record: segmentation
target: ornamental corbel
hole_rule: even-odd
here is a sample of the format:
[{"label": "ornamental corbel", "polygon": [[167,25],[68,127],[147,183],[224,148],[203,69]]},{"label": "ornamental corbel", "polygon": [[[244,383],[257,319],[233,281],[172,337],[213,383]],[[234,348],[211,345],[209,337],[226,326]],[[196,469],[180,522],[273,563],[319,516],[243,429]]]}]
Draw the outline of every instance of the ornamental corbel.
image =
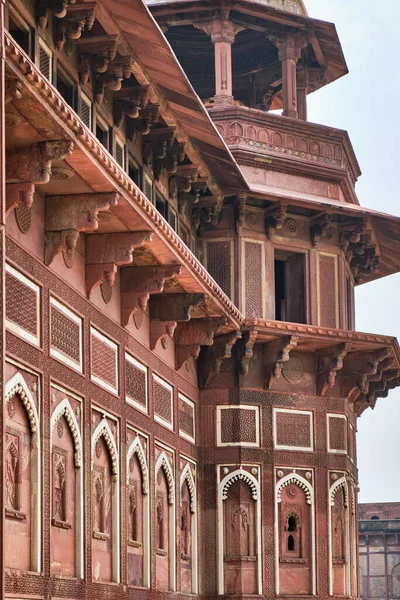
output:
[{"label": "ornamental corbel", "polygon": [[144,85],[131,88],[122,89],[114,94],[114,123],[118,128],[122,125],[124,117],[125,116],[131,119],[138,119],[141,109],[145,108],[149,99],[149,86]]},{"label": "ornamental corbel", "polygon": [[102,234],[91,235],[87,237],[86,250],[86,288],[87,296],[90,298],[94,289],[106,280],[110,286],[113,286],[118,266],[127,265],[132,263],[133,259],[134,250],[139,247],[152,240],[153,233],[148,231],[142,232],[126,232]]},{"label": "ornamental corbel", "polygon": [[187,294],[183,293],[177,294],[173,294],[153,295],[150,299],[150,346],[153,350],[159,340],[165,340],[167,337],[172,338],[178,322],[186,322],[190,320],[192,310],[205,302],[207,298],[205,294]]},{"label": "ornamental corbel", "polygon": [[85,38],[79,38],[76,42],[80,52],[80,61],[78,69],[80,83],[83,85],[87,84],[90,76],[90,69],[93,68],[94,72],[98,74],[106,73],[109,65],[116,57],[118,45],[118,35],[107,35],[105,36],[96,36]]},{"label": "ornamental corbel", "polygon": [[338,371],[342,369],[344,364],[344,359],[350,350],[352,345],[348,343],[344,343],[332,348],[330,348],[319,352],[318,359],[318,369],[317,390],[318,394],[324,396],[328,391],[328,390],[333,388],[334,386]]},{"label": "ornamental corbel", "polygon": [[51,167],[53,162],[59,160],[63,160],[68,154],[72,154],[74,143],[70,140],[61,140],[57,141],[50,141],[40,142],[26,146],[8,149],[6,155],[6,179],[7,183],[12,183],[19,182],[23,183],[40,184],[48,183],[51,177]]},{"label": "ornamental corbel", "polygon": [[242,335],[241,331],[237,330],[226,335],[217,337],[214,341],[213,346],[209,348],[208,353],[209,355],[205,361],[204,370],[204,387],[207,387],[220,373],[224,361],[229,360],[232,356],[232,350],[237,341],[241,339]]},{"label": "ornamental corbel", "polygon": [[257,331],[254,329],[246,332],[243,339],[242,351],[241,362],[241,375],[245,378],[248,374],[249,370],[250,362],[253,357],[254,353],[254,345],[257,339]]},{"label": "ornamental corbel", "polygon": [[167,150],[172,147],[175,139],[175,127],[164,127],[150,131],[146,136],[146,143],[144,153],[147,157],[151,157],[154,159],[164,159],[167,154]]},{"label": "ornamental corbel", "polygon": [[167,156],[163,159],[157,159],[156,164],[157,167],[157,163],[161,169],[164,167],[169,174],[175,174],[177,170],[178,164],[183,162],[185,157],[185,144],[179,142],[175,140],[172,146],[167,150]]},{"label": "ornamental corbel", "polygon": [[160,112],[160,104],[154,104],[149,102],[146,107],[140,110],[139,117],[136,119],[129,119],[127,125],[127,134],[128,138],[132,141],[136,138],[136,134],[139,133],[145,136],[149,134],[151,130],[151,127],[157,123],[159,118]]},{"label": "ornamental corbel", "polygon": [[343,377],[343,394],[351,402],[355,402],[361,393],[367,397],[369,390],[370,378],[378,373],[379,366],[391,353],[391,349],[387,347],[370,352],[357,352],[349,354],[346,358],[345,363],[345,369]]},{"label": "ornamental corbel", "polygon": [[63,19],[67,15],[68,0],[38,0],[36,12],[36,16],[38,24],[43,29],[47,27],[50,19],[52,15],[59,19]]},{"label": "ornamental corbel", "polygon": [[132,316],[139,308],[145,312],[151,294],[157,294],[163,292],[166,281],[181,273],[182,266],[178,265],[169,266],[128,267],[122,268],[121,281],[121,305],[122,321],[124,326],[128,325]]},{"label": "ornamental corbel", "polygon": [[332,214],[326,212],[318,216],[312,220],[311,229],[311,241],[313,248],[317,248],[322,238],[327,238],[331,232],[330,226],[332,222],[333,216]]},{"label": "ornamental corbel", "polygon": [[186,323],[178,323],[174,336],[175,342],[175,367],[177,371],[190,359],[197,359],[200,352],[201,346],[211,346],[214,342],[214,337],[219,330],[227,324],[227,319],[223,317],[221,318],[193,319]]},{"label": "ornamental corbel", "polygon": [[5,215],[6,219],[16,207],[21,204],[25,205],[27,209],[30,209],[33,203],[33,199],[35,191],[35,185],[28,183],[17,183],[15,184],[6,184],[6,211]]},{"label": "ornamental corbel", "polygon": [[281,202],[277,207],[276,205],[265,211],[265,228],[267,236],[269,239],[275,234],[276,230],[282,230],[287,213],[288,205]]},{"label": "ornamental corbel", "polygon": [[123,80],[131,78],[134,59],[130,56],[123,56],[116,58],[108,64],[107,71],[102,74],[97,75],[94,86],[95,98],[96,102],[100,105],[103,101],[106,87],[115,92],[121,90]]},{"label": "ornamental corbel", "polygon": [[64,46],[65,42],[70,39],[73,40],[79,40],[85,28],[89,31],[92,29],[95,19],[96,2],[86,2],[83,4],[75,4],[73,3],[68,6],[66,16],[62,19],[58,20],[55,27],[55,45],[60,51]]},{"label": "ornamental corbel", "polygon": [[282,339],[268,343],[264,348],[264,384],[266,389],[270,389],[277,380],[281,377],[283,366],[283,364],[289,360],[291,350],[297,346],[298,340],[298,336],[287,336]]},{"label": "ornamental corbel", "polygon": [[20,100],[22,97],[22,82],[18,79],[13,77],[5,79],[5,90],[4,101],[6,105],[15,99]]},{"label": "ornamental corbel", "polygon": [[45,255],[45,264],[50,265],[58,253],[63,252],[64,259],[67,267],[71,267],[73,254],[80,232],[94,232],[98,227],[98,212],[105,211],[118,204],[118,194],[110,191],[110,193],[65,195],[61,196],[46,196],[46,232]]},{"label": "ornamental corbel", "polygon": [[241,192],[236,196],[235,204],[236,208],[236,231],[237,235],[241,235],[243,227],[245,220],[246,205],[248,194]]}]

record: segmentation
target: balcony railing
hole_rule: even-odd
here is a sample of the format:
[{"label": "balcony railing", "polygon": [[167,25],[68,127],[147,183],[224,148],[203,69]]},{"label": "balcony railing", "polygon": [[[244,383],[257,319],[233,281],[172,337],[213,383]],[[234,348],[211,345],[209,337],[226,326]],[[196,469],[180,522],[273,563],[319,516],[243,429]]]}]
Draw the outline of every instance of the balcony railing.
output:
[{"label": "balcony railing", "polygon": [[400,533],[400,520],[380,520],[371,520],[359,521],[358,525],[359,533],[384,533],[388,532],[393,533]]}]

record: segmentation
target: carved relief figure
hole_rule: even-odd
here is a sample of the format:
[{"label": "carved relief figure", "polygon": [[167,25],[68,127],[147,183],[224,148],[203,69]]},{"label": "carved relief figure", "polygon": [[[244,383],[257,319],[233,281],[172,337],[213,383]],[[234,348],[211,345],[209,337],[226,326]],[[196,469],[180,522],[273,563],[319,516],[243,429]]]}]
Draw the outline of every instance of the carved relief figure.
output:
[{"label": "carved relief figure", "polygon": [[5,491],[6,495],[6,508],[12,511],[17,511],[20,509],[19,502],[19,486],[18,486],[20,478],[19,467],[20,463],[19,456],[19,437],[6,432],[6,487]]}]

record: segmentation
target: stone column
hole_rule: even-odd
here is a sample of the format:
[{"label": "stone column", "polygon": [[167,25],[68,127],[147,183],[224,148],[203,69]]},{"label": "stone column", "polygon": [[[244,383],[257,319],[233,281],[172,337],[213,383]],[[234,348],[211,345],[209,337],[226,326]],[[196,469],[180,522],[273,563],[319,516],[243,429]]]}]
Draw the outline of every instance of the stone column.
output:
[{"label": "stone column", "polygon": [[232,73],[232,45],[235,40],[235,35],[244,28],[233,23],[226,18],[222,16],[213,18],[210,22],[204,23],[198,23],[194,26],[203,30],[210,36],[214,46],[215,68],[215,95],[214,100],[215,104],[233,104]]},{"label": "stone column", "polygon": [[308,44],[305,36],[301,34],[287,33],[284,38],[277,40],[276,44],[279,52],[279,59],[282,64],[282,79],[283,101],[283,115],[292,118],[298,118],[297,87],[297,76],[296,71],[297,63],[301,55],[301,50]]},{"label": "stone column", "polygon": [[297,64],[297,98],[298,114],[298,118],[302,120],[307,121],[307,103],[308,81],[308,71],[306,66],[302,64],[301,65]]}]

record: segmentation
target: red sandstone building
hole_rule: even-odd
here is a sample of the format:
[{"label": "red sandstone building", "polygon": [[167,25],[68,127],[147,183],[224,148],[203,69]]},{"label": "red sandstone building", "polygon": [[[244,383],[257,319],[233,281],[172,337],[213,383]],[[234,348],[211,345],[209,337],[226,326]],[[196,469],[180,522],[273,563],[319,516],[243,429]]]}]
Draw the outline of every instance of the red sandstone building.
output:
[{"label": "red sandstone building", "polygon": [[400,350],[395,338],[354,331],[354,286],[400,271],[399,219],[361,208],[354,187],[360,170],[347,133],[307,122],[307,95],[345,75],[347,68],[334,25],[309,18],[301,0],[233,1],[184,0],[150,4],[153,17],[140,0],[1,0],[1,248],[2,356],[0,374],[4,392],[0,444],[3,459],[1,541],[3,595],[15,599],[150,599],[186,595],[209,597],[359,597],[357,520],[356,418],[400,383]]},{"label": "red sandstone building", "polygon": [[385,600],[400,598],[400,503],[380,503],[378,504],[360,504],[359,509],[360,597],[364,599]]}]

